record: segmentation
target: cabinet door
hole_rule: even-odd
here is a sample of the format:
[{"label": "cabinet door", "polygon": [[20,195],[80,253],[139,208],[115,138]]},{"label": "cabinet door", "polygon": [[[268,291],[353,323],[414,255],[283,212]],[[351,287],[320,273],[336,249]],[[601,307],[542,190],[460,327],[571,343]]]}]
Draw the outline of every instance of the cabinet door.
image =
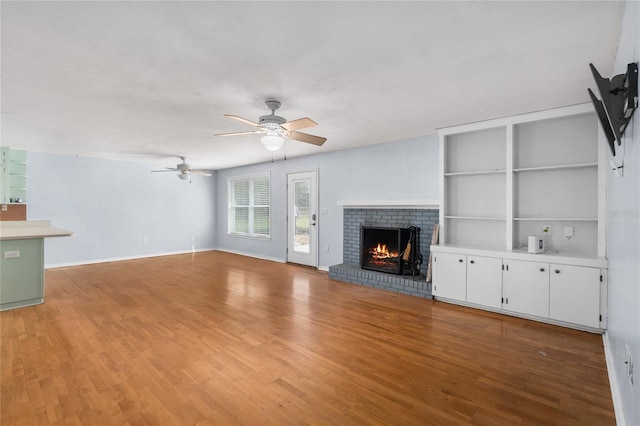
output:
[{"label": "cabinet door", "polygon": [[600,326],[600,269],[594,268],[551,264],[550,279],[550,318],[596,328]]},{"label": "cabinet door", "polygon": [[0,147],[0,203],[5,204],[9,203],[9,196],[10,192],[9,181],[9,149],[5,147]]},{"label": "cabinet door", "polygon": [[433,261],[433,296],[465,301],[466,299],[466,256],[462,255],[446,253],[435,253]]},{"label": "cabinet door", "polygon": [[535,262],[508,260],[504,260],[503,283],[503,300],[502,308],[505,310],[542,317],[549,317],[549,264]]},{"label": "cabinet door", "polygon": [[495,308],[501,308],[502,286],[502,259],[476,256],[467,256],[467,271],[466,269],[467,282],[466,301],[472,303]]}]

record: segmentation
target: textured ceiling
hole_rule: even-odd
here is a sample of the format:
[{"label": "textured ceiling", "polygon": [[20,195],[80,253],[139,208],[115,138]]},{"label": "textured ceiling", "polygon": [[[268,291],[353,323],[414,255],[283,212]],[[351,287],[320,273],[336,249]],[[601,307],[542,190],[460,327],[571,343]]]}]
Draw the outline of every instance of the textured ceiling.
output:
[{"label": "textured ceiling", "polygon": [[272,154],[261,147],[257,136],[213,137],[214,133],[250,130],[247,126],[222,116],[228,112],[255,121],[267,112],[263,101],[271,96],[283,102],[278,114],[290,120],[307,116],[320,124],[304,131],[329,139],[322,148],[289,140],[285,149],[288,157],[313,154],[428,135],[440,127],[589,101],[586,89],[593,86],[588,64],[592,61],[604,76],[610,74],[616,52],[624,3],[606,1],[538,2],[159,2],[19,2],[1,1],[1,144],[26,150],[174,165],[177,155],[186,155],[191,166],[217,169],[272,160]]}]

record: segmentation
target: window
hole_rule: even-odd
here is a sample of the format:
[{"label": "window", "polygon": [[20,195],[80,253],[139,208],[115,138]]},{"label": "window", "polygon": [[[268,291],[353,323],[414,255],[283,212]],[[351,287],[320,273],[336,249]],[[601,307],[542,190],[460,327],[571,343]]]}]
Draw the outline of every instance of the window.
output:
[{"label": "window", "polygon": [[254,176],[229,179],[229,233],[248,236],[265,237],[270,237],[270,178],[269,174],[263,174]]}]

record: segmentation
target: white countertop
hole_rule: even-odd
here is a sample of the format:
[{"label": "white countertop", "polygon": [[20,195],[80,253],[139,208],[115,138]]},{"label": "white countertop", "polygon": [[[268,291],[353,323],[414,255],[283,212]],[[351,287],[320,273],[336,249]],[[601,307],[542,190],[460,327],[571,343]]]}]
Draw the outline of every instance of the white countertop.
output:
[{"label": "white countertop", "polygon": [[451,245],[431,245],[430,248],[432,253],[450,253],[463,255],[482,256],[504,258],[515,260],[535,261],[549,263],[604,268],[608,268],[608,260],[604,258],[575,255],[562,252],[558,253],[548,253],[532,254],[524,250],[515,249],[511,250],[500,250]]},{"label": "white countertop", "polygon": [[51,226],[49,221],[0,221],[0,240],[32,239],[37,238],[60,237],[73,235],[73,232]]}]

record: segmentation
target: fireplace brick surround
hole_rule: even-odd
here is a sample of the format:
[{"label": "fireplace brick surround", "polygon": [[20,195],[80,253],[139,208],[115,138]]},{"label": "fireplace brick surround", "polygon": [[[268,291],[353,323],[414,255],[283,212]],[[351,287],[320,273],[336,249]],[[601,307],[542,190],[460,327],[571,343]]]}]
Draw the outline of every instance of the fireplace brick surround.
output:
[{"label": "fireplace brick surround", "polygon": [[[432,209],[377,208],[344,208],[343,235],[343,263],[329,267],[329,278],[336,280],[382,289],[389,291],[425,298],[431,298],[431,283],[427,283],[425,278],[429,256],[433,225],[438,223],[438,209]],[[360,248],[360,225],[366,225],[388,227],[403,227],[416,226],[420,228],[420,250],[423,257],[420,277],[401,276],[361,269],[359,264]]]}]

